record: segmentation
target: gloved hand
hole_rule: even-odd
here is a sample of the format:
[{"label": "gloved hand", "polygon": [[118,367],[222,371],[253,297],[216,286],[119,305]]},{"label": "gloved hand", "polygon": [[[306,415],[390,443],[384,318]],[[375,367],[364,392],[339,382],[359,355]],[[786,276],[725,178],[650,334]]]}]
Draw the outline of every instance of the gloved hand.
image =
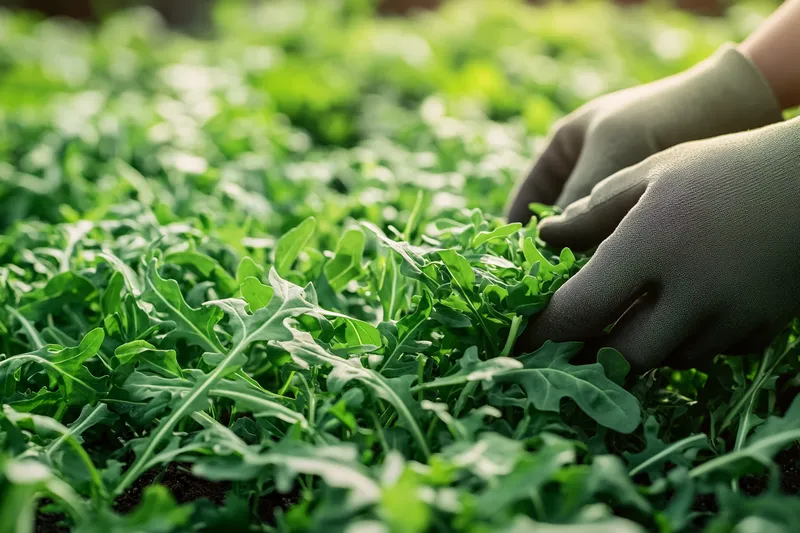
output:
[{"label": "gloved hand", "polygon": [[686,72],[649,84],[600,97],[571,114],[557,124],[549,144],[515,194],[509,212],[509,221],[527,223],[530,217],[529,204],[535,202],[563,207],[589,194],[593,186],[617,171],[640,162],[656,153],[681,143],[758,128],[781,120],[780,107],[772,90],[757,68],[733,47],[725,46],[709,59]]},{"label": "gloved hand", "polygon": [[[586,266],[557,290],[547,308],[532,320],[517,349],[532,350],[548,339],[559,341],[588,340],[617,348],[638,372],[664,363],[677,368],[701,366],[717,353],[748,353],[767,344],[800,309],[800,118],[756,130],[684,144],[660,153],[599,183],[588,196],[568,206],[563,214],[543,220],[539,227],[541,238],[554,245],[582,249],[602,243]],[[616,322],[608,336],[601,335],[605,327]]]}]

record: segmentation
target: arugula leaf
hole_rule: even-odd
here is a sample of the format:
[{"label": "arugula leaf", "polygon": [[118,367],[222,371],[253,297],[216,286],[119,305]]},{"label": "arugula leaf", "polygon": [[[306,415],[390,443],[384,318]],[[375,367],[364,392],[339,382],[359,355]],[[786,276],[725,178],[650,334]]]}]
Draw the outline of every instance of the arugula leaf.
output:
[{"label": "arugula leaf", "polygon": [[94,406],[87,405],[83,408],[78,418],[68,426],[68,431],[49,444],[46,450],[46,455],[54,455],[65,442],[71,438],[82,444],[82,434],[92,427],[99,424],[108,424],[113,422],[118,418],[115,414],[109,411],[107,405],[103,403],[99,403]]},{"label": "arugula leaf", "polygon": [[[387,2],[291,0],[252,6],[230,0],[215,7],[213,41],[176,33],[146,12],[103,13],[102,22],[81,28],[6,11],[0,14],[0,409],[0,533],[19,533],[54,527],[81,532],[171,532],[242,530],[393,533],[521,531],[796,531],[798,495],[787,495],[799,434],[793,400],[800,384],[800,319],[788,324],[758,358],[719,355],[704,371],[662,368],[639,376],[615,350],[601,349],[594,365],[572,365],[577,343],[547,344],[537,353],[511,356],[521,330],[592,256],[550,246],[539,238],[537,221],[561,210],[535,203],[527,225],[502,219],[514,182],[525,174],[557,118],[585,104],[589,87],[620,89],[639,78],[659,79],[684,69],[726,40],[741,39],[742,23],[761,9],[747,5],[713,19],[677,17],[662,5],[608,16],[609,6],[580,3],[557,5],[472,1],[409,17],[376,17]],[[666,54],[651,42],[665,24],[693,46]],[[204,494],[214,503],[177,505]],[[572,80],[593,81],[552,86],[548,80]]]},{"label": "arugula leaf", "polygon": [[244,283],[248,277],[253,277],[257,280],[260,280],[264,273],[264,268],[258,264],[249,256],[245,256],[240,261],[236,273],[236,280],[240,285]]},{"label": "arugula leaf", "polygon": [[199,309],[192,308],[187,304],[182,295],[178,284],[175,280],[162,278],[159,274],[157,268],[158,260],[152,259],[148,264],[145,279],[146,290],[142,294],[142,298],[153,305],[158,310],[174,321],[177,327],[167,335],[173,338],[181,338],[192,344],[202,347],[206,351],[217,352],[222,351],[222,347],[214,331],[214,327],[221,317],[219,311],[214,307],[207,306]]},{"label": "arugula leaf", "polygon": [[388,321],[395,320],[398,311],[401,305],[402,292],[401,278],[398,267],[396,264],[393,254],[390,253],[376,261],[380,264],[377,285],[377,291],[383,312],[383,320]]},{"label": "arugula leaf", "polygon": [[400,419],[413,436],[421,452],[426,456],[430,453],[422,431],[413,413],[417,408],[409,392],[410,384],[415,376],[403,376],[399,378],[388,379],[383,377],[378,373],[363,367],[359,359],[343,359],[329,353],[316,343],[308,333],[295,330],[291,339],[277,341],[277,344],[287,351],[299,365],[305,367],[322,365],[334,367],[328,378],[329,387],[334,391],[340,391],[349,381],[354,380],[368,388],[380,398],[390,403],[396,411]]},{"label": "arugula leaf", "polygon": [[504,238],[512,235],[517,232],[522,228],[522,224],[518,223],[511,223],[498,227],[491,231],[482,231],[475,236],[471,244],[471,248],[477,248],[483,244],[492,240]]},{"label": "arugula leaf", "polygon": [[268,305],[273,295],[273,289],[267,285],[265,285],[257,279],[253,277],[246,277],[241,286],[241,291],[243,298],[247,301],[250,312],[254,312],[260,310]]},{"label": "arugula leaf", "polygon": [[16,310],[27,319],[35,322],[44,318],[48,315],[60,311],[63,306],[73,303],[79,303],[85,301],[95,290],[91,282],[84,277],[72,271],[68,271],[56,275],[48,280],[44,287],[27,293]]},{"label": "arugula leaf", "polygon": [[162,350],[156,349],[153,345],[146,341],[142,340],[137,340],[118,346],[115,351],[115,357],[121,364],[138,363],[140,368],[150,370],[166,377],[182,377],[182,370],[178,363],[175,350]]},{"label": "arugula leaf", "polygon": [[228,273],[216,260],[205,254],[195,251],[188,250],[166,254],[163,259],[165,262],[176,265],[189,266],[196,269],[206,277],[214,277],[221,291],[226,294],[233,294],[238,288],[238,284],[235,278]]},{"label": "arugula leaf", "polygon": [[79,345],[75,347],[63,347],[56,345],[47,345],[35,351],[10,357],[0,362],[0,390],[5,391],[4,396],[11,396],[20,377],[17,370],[30,363],[40,367],[50,378],[50,388],[57,386],[66,405],[93,403],[107,390],[106,377],[94,377],[84,364],[91,358],[97,355],[104,338],[103,330],[98,328],[88,332]]},{"label": "arugula leaf", "polygon": [[[86,472],[91,480],[93,496],[98,499],[107,497],[105,487],[99,473],[85,449],[81,445],[76,436],[92,424],[98,422],[107,416],[107,412],[99,408],[94,410],[95,414],[87,413],[82,413],[84,420],[80,421],[75,428],[67,428],[52,418],[28,413],[20,413],[6,406],[3,411],[4,417],[17,427],[46,437],[58,434],[58,439],[54,440],[48,448],[45,457],[52,460],[59,447],[62,443],[68,446],[71,451],[77,456],[81,466]],[[59,470],[65,474],[70,471],[62,466]]]},{"label": "arugula leaf", "polygon": [[15,521],[5,520],[0,526],[2,533],[17,533],[19,528],[33,524],[39,499],[48,496],[61,503],[77,523],[86,523],[88,518],[86,506],[77,493],[70,485],[57,477],[53,471],[41,463],[29,458],[10,459],[0,456],[0,473],[8,485],[0,497],[0,513],[5,517],[14,516]]},{"label": "arugula leaf", "polygon": [[[234,401],[240,410],[251,413],[257,418],[278,418],[290,424],[297,424],[304,429],[308,428],[308,423],[303,415],[289,408],[278,401],[273,397],[241,381],[223,380],[208,391],[208,395],[217,398],[226,398]],[[131,374],[127,379],[124,386],[133,400],[142,400],[159,399],[163,393],[167,393],[174,398],[182,398],[193,392],[196,383],[202,382],[205,376],[195,371],[189,371],[189,378],[179,377],[166,377],[149,375],[136,371]]]},{"label": "arugula leaf", "polygon": [[211,373],[199,380],[189,393],[183,397],[150,438],[147,445],[122,478],[114,491],[114,495],[119,495],[143,470],[161,443],[181,419],[202,406],[210,389],[236,367],[244,357],[244,351],[252,343],[258,341],[278,340],[291,338],[291,331],[284,323],[286,319],[313,310],[313,306],[305,299],[306,291],[282,279],[273,268],[270,272],[270,284],[274,291],[273,297],[268,306],[251,315],[247,315],[244,310],[245,305],[244,301],[232,299],[209,302],[209,305],[218,306],[228,314],[230,324],[234,331],[233,346],[222,359]]},{"label": "arugula leaf", "polygon": [[693,458],[685,455],[690,451],[696,453],[696,451],[707,446],[707,437],[703,435],[691,435],[674,443],[668,444],[658,438],[658,432],[659,424],[655,418],[651,417],[645,421],[644,428],[646,443],[644,448],[641,452],[624,454],[628,462],[629,470],[629,475],[633,476],[641,472],[652,474],[668,461],[681,466],[689,467]]},{"label": "arugula leaf", "polygon": [[597,362],[601,364],[604,370],[605,375],[612,381],[618,385],[623,386],[626,377],[630,371],[630,365],[624,357],[616,349],[604,347],[599,350],[597,356]]},{"label": "arugula leaf", "polygon": [[[364,467],[357,462],[357,451],[354,447],[346,445],[334,446],[312,446],[299,442],[284,442],[264,454],[248,454],[245,458],[243,466],[249,472],[251,477],[256,476],[261,468],[268,466],[278,467],[282,469],[280,483],[284,489],[291,486],[290,481],[298,474],[319,476],[331,487],[344,488],[352,491],[351,505],[362,507],[367,506],[377,501],[380,495],[380,487]],[[229,461],[199,465],[196,469],[198,473],[213,478],[226,469],[234,466]]]},{"label": "arugula leaf", "polygon": [[758,427],[741,448],[730,453],[719,456],[692,468],[689,472],[689,478],[702,478],[708,476],[712,476],[739,469],[743,471],[748,471],[752,464],[769,467],[773,465],[772,458],[778,451],[793,441],[800,440],[800,397],[796,397],[783,417],[771,417],[763,424]]},{"label": "arugula leaf", "polygon": [[560,400],[566,396],[571,399],[588,415],[602,425],[623,433],[630,433],[640,424],[640,406],[634,397],[604,375],[603,367],[599,362],[590,365],[572,366],[568,362],[581,348],[581,343],[555,343],[548,341],[538,351],[523,355],[519,359],[523,364],[523,369],[514,369],[499,375],[496,380],[502,383],[514,383],[520,385],[525,392],[531,405],[540,410],[558,412],[560,408]]},{"label": "arugula leaf", "polygon": [[395,323],[383,322],[378,328],[387,340],[386,352],[382,365],[383,369],[391,368],[394,362],[405,353],[416,353],[424,350],[428,345],[415,339],[424,331],[425,325],[433,310],[433,301],[427,292],[423,291],[421,297],[414,312],[410,313]]},{"label": "arugula leaf", "polygon": [[463,294],[468,294],[472,292],[474,287],[476,278],[471,266],[468,261],[455,250],[451,249],[447,250],[440,250],[438,253],[451,275],[455,283],[457,283]]},{"label": "arugula leaf", "polygon": [[558,443],[547,447],[535,454],[521,458],[520,464],[515,467],[509,474],[500,479],[495,487],[488,488],[479,495],[477,508],[482,516],[491,517],[514,502],[529,498],[531,493],[546,483],[563,466],[575,460],[574,452],[568,443]]},{"label": "arugula leaf", "polygon": [[45,342],[41,338],[40,334],[32,324],[20,313],[15,309],[9,306],[6,306],[6,310],[19,321],[22,328],[31,343],[36,348],[41,348],[45,346]]},{"label": "arugula leaf", "polygon": [[137,273],[121,259],[109,251],[98,253],[98,257],[99,257],[105,260],[113,266],[116,271],[121,275],[127,288],[133,295],[138,297],[143,291],[143,287],[140,279]]},{"label": "arugula leaf", "polygon": [[491,387],[493,380],[513,370],[523,369],[523,363],[516,359],[501,356],[484,361],[479,360],[477,348],[473,346],[468,348],[458,363],[460,368],[455,372],[418,385],[413,390],[435,389],[472,383],[482,382]]},{"label": "arugula leaf", "polygon": [[334,258],[325,265],[324,270],[325,274],[332,289],[337,292],[341,292],[347,285],[352,280],[359,276],[362,271],[362,261],[365,243],[365,236],[362,230],[358,228],[353,228],[344,233],[337,246]]},{"label": "arugula leaf", "polygon": [[290,271],[292,265],[313,234],[316,226],[316,219],[312,216],[307,218],[297,226],[284,234],[277,242],[275,250],[274,267],[278,274],[285,277]]}]

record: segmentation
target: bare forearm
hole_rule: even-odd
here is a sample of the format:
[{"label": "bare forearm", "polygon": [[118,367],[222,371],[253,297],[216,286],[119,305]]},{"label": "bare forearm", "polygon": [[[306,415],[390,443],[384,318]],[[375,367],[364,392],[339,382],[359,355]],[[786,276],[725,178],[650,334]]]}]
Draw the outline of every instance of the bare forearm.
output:
[{"label": "bare forearm", "polygon": [[767,22],[754,33],[738,49],[759,68],[772,87],[780,103],[784,109],[800,105],[800,0],[787,0],[770,18]]}]

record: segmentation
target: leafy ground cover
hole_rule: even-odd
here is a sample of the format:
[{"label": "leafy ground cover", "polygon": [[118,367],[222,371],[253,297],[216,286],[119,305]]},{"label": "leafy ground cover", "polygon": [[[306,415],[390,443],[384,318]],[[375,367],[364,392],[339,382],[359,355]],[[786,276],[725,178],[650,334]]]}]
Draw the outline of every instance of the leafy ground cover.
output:
[{"label": "leafy ground cover", "polygon": [[512,357],[515,338],[556,289],[588,259],[571,251],[550,249],[537,239],[536,225],[505,224],[499,216],[513,182],[525,171],[551,122],[595,94],[663,76],[701,59],[726,39],[741,38],[759,19],[757,7],[737,7],[726,19],[702,20],[662,10],[618,11],[595,4],[529,8],[513,2],[463,2],[415,19],[374,19],[368,2],[289,2],[253,7],[221,3],[215,40],[198,41],[166,32],[150,11],[129,12],[94,29],[0,13],[0,386],[0,532],[51,531],[105,532],[168,531],[485,532],[792,531],[800,518],[798,466],[797,328],[792,324],[761,357],[719,358],[708,372],[660,370],[634,377],[620,354],[605,349],[581,361],[579,343],[546,344],[535,352]]}]

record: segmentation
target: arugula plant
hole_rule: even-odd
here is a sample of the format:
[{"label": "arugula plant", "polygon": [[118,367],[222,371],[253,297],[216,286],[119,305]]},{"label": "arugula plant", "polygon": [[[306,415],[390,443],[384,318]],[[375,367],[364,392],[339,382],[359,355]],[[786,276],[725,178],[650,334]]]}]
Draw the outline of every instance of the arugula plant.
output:
[{"label": "arugula plant", "polygon": [[[798,437],[798,330],[793,323],[761,356],[718,359],[710,372],[661,370],[635,377],[615,350],[601,350],[590,364],[577,362],[580,343],[547,343],[533,353],[511,356],[516,339],[558,288],[587,262],[588,256],[548,248],[537,236],[536,225],[507,224],[498,218],[511,185],[533,158],[528,136],[544,134],[554,118],[592,96],[552,81],[594,75],[609,89],[674,72],[697,58],[650,50],[651,36],[669,20],[700,52],[746,31],[740,17],[707,22],[653,9],[611,18],[598,5],[528,7],[512,2],[469,2],[412,20],[375,19],[371,2],[291,2],[254,8],[221,1],[216,41],[202,42],[166,33],[148,11],[130,12],[90,30],[0,12],[0,404],[0,533],[21,533],[59,524],[79,532],[132,531],[386,531],[391,533],[518,531],[591,532],[793,530],[798,498],[787,493]],[[211,506],[186,487],[213,487]],[[622,39],[637,43],[632,57],[617,56]],[[260,20],[283,21],[266,33]],[[585,40],[601,30],[606,40]]]}]

